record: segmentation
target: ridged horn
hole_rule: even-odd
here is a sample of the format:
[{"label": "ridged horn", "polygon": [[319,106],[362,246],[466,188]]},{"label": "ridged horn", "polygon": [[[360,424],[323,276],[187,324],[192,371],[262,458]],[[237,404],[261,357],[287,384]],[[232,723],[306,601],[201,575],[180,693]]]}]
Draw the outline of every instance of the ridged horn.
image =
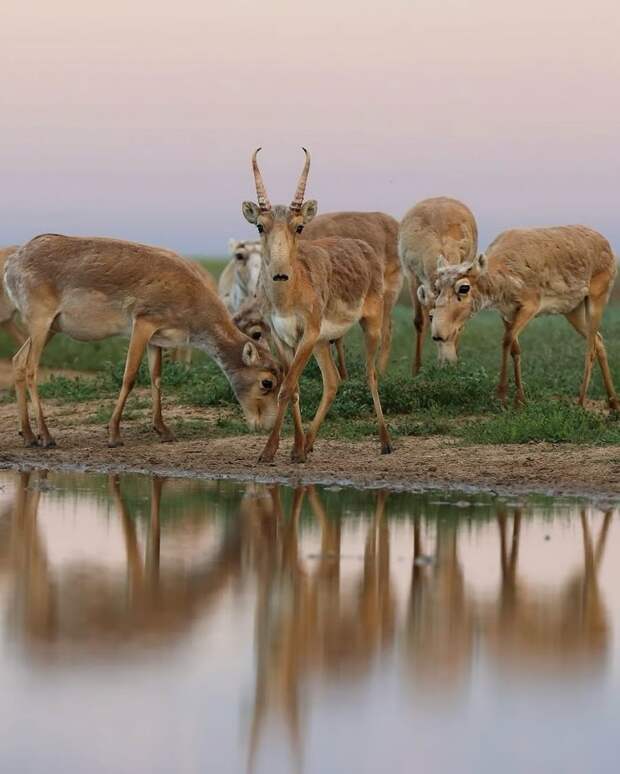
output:
[{"label": "ridged horn", "polygon": [[261,211],[266,212],[271,210],[271,206],[257,161],[257,154],[261,149],[259,146],[252,155],[252,164],[257,195],[258,204]]},{"label": "ridged horn", "polygon": [[290,209],[296,211],[300,211],[303,203],[308,176],[310,165],[310,154],[306,148],[302,148],[306,157],[304,167],[300,176],[295,195],[290,205]]}]

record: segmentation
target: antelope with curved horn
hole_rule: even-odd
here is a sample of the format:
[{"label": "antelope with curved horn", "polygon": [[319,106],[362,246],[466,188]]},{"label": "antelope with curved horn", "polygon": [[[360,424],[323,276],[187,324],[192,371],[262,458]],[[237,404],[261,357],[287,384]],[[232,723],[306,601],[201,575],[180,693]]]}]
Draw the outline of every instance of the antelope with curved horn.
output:
[{"label": "antelope with curved horn", "polygon": [[[301,462],[312,449],[318,431],[335,397],[340,380],[331,355],[330,341],[340,338],[358,321],[364,332],[368,383],[378,422],[382,453],[391,453],[391,445],[378,394],[375,362],[380,341],[383,322],[383,264],[381,258],[363,240],[335,237],[306,241],[299,238],[304,228],[315,216],[318,207],[315,200],[303,201],[310,164],[310,154],[304,149],[306,158],[294,198],[289,206],[271,205],[257,163],[258,148],[253,155],[252,160],[258,203],[244,202],[242,208],[245,218],[257,227],[262,239],[261,285],[268,308],[268,322],[288,369],[278,396],[278,411],[273,429],[260,457],[260,461],[272,461],[278,449],[282,423],[289,403],[291,403],[295,431],[292,460]],[[299,405],[298,381],[312,353],[318,362],[323,378],[323,396],[316,414],[305,437]]]},{"label": "antelope with curved horn", "polygon": [[[429,320],[429,313],[434,301],[433,289],[438,269],[447,264],[458,264],[475,259],[477,250],[478,234],[476,221],[473,214],[467,206],[458,200],[446,197],[423,199],[407,212],[401,222],[398,237],[398,250],[404,273],[408,279],[412,306],[414,311],[414,326],[417,332],[412,368],[414,376],[419,372],[422,362],[422,350]],[[438,342],[440,361],[456,362],[458,340]]]},{"label": "antelope with curved horn", "polygon": [[37,389],[37,372],[40,358],[46,344],[55,333],[61,332],[81,341],[99,340],[115,335],[129,335],[130,340],[121,390],[109,426],[109,446],[122,444],[119,428],[123,409],[134,384],[143,354],[147,349],[152,384],[153,426],[164,442],[175,439],[163,420],[161,410],[161,384],[162,348],[189,346],[204,350],[214,358],[229,380],[250,426],[270,429],[275,421],[278,389],[281,383],[281,370],[269,353],[240,332],[200,268],[167,250],[108,238],[84,238],[45,234],[35,238],[9,257],[5,271],[5,285],[27,328],[29,337],[13,359],[21,434],[26,445],[37,445],[39,440],[32,431],[28,414],[27,387],[36,411],[40,441],[44,447],[54,446],[54,441],[47,427]]},{"label": "antelope with curved horn", "polygon": [[568,321],[587,342],[583,377],[578,404],[585,405],[594,359],[598,358],[611,410],[617,411],[620,407],[614,387],[603,340],[599,332],[602,317],[617,271],[617,264],[609,242],[597,232],[582,225],[547,228],[515,229],[503,232],[492,243],[485,254],[472,261],[444,267],[438,274],[435,289],[437,294],[432,321],[432,338],[445,342],[453,342],[468,319],[482,308],[494,308],[500,313],[505,327],[498,395],[506,403],[508,386],[507,366],[509,353],[513,360],[517,404],[525,404],[525,395],[521,377],[521,352],[518,337],[532,318],[545,314],[563,314]]},{"label": "antelope with curved horn", "polygon": [[4,290],[2,280],[4,272],[4,267],[9,256],[18,249],[18,246],[14,246],[0,249],[0,325],[20,347],[25,342],[26,338],[23,332],[15,322],[17,311],[11,300]]}]

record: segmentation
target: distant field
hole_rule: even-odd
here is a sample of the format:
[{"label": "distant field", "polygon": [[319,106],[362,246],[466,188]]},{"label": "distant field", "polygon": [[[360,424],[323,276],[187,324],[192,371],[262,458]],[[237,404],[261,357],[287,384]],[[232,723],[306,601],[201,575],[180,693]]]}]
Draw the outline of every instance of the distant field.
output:
[{"label": "distant field", "polygon": [[[437,368],[433,342],[426,341],[424,370],[415,380],[409,375],[412,340],[411,309],[400,305],[395,312],[395,334],[390,367],[381,384],[383,406],[395,435],[453,434],[470,443],[524,442],[537,440],[620,443],[620,422],[600,412],[584,412],[574,405],[582,374],[584,344],[563,318],[549,317],[533,321],[521,338],[523,353],[523,371],[529,403],[525,410],[501,410],[494,397],[503,327],[495,313],[483,313],[469,323],[462,338],[461,363],[458,367]],[[126,348],[125,340],[111,340],[90,344],[77,343],[58,335],[47,347],[43,357],[43,365],[94,372],[79,380],[56,379],[42,388],[46,398],[70,402],[103,398],[104,406],[92,421],[106,422],[111,402],[120,382]],[[224,409],[220,432],[235,434],[246,430],[225,378],[207,356],[196,352],[191,368],[168,363],[163,379],[168,400],[192,406],[220,406]],[[341,387],[325,428],[325,434],[358,438],[375,432],[371,401],[365,383],[361,353],[361,336],[356,328],[347,338],[346,346],[350,377]],[[605,314],[603,330],[616,385],[620,387],[620,303],[612,303]],[[312,362],[302,380],[302,405],[306,417],[316,408],[322,391],[319,370]],[[596,365],[590,396],[599,400],[605,397]],[[200,258],[217,277],[227,261]],[[6,336],[0,332],[0,357],[9,358],[13,349]],[[0,400],[12,400],[12,394],[5,392]],[[140,378],[146,384],[146,368]],[[149,407],[140,406],[146,417]]]}]

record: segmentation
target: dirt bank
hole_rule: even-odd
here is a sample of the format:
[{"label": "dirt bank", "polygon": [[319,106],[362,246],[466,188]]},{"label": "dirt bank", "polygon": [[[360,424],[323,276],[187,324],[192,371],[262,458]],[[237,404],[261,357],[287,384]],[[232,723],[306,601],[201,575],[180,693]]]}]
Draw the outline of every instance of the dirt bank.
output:
[{"label": "dirt bank", "polygon": [[[614,446],[596,447],[545,444],[465,447],[452,439],[443,437],[397,439],[393,455],[380,456],[376,441],[349,442],[319,439],[309,462],[300,466],[289,461],[290,440],[285,438],[275,464],[260,464],[256,461],[265,439],[254,436],[211,438],[205,436],[181,438],[176,444],[161,444],[148,428],[146,417],[123,424],[125,445],[118,449],[107,449],[105,439],[105,427],[87,422],[98,404],[56,405],[48,403],[50,422],[59,444],[56,449],[23,448],[16,430],[15,404],[0,405],[0,467],[32,466],[71,467],[86,470],[113,470],[145,472],[184,476],[189,475],[335,483],[347,482],[359,486],[380,486],[415,489],[421,487],[478,487],[500,491],[532,491],[559,494],[580,494],[600,498],[620,498],[620,449]],[[216,413],[175,407],[174,418],[189,420],[197,417],[215,420]]]}]

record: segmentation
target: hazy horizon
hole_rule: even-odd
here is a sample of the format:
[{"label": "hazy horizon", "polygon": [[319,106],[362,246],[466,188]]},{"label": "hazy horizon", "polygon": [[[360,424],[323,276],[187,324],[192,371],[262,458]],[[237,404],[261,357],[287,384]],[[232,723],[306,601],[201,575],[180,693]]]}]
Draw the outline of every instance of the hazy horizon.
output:
[{"label": "hazy horizon", "polygon": [[1,102],[4,138],[0,149],[2,244],[22,242],[42,231],[114,236],[167,246],[185,253],[225,254],[228,237],[254,235],[241,216],[241,201],[255,197],[249,163],[252,150],[262,144],[262,165],[271,200],[289,202],[303,161],[300,145],[307,145],[313,157],[307,196],[318,199],[320,213],[338,209],[384,210],[399,218],[417,201],[431,195],[453,195],[468,203],[479,221],[482,248],[503,228],[583,222],[602,231],[620,253],[620,229],[617,214],[620,54],[617,43],[620,9],[610,0],[572,7],[556,0],[526,1],[510,9],[490,0],[390,1],[384,5],[346,0],[293,6],[281,0],[265,0],[259,4],[230,0],[225,7],[190,1],[80,4],[74,0],[20,2],[5,0],[0,40],[4,63]]}]

